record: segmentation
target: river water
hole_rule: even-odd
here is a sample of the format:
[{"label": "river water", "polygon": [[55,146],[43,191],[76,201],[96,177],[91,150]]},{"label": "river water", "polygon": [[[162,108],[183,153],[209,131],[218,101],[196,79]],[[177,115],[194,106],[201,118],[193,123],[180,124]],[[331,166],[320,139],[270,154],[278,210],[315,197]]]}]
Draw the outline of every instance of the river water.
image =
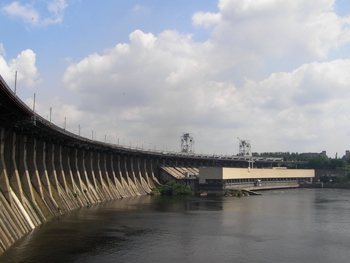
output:
[{"label": "river water", "polygon": [[124,262],[267,262],[350,262],[350,191],[333,189],[293,189],[287,190],[264,191],[262,195],[238,198],[234,197],[182,197],[142,196],[112,201],[80,209],[44,224],[22,239],[0,257],[0,262],[79,262],[83,263]]}]

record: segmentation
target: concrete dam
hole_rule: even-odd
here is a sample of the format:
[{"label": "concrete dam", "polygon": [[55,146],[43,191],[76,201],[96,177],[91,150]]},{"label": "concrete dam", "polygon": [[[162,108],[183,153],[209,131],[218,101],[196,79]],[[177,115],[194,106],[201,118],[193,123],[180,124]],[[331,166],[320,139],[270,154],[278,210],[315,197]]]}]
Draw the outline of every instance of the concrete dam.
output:
[{"label": "concrete dam", "polygon": [[160,184],[158,180],[159,167],[163,165],[189,166],[196,167],[205,166],[228,167],[246,167],[248,161],[237,158],[223,158],[216,156],[191,155],[130,148],[91,140],[77,135],[57,126],[39,115],[19,99],[0,76],[0,255],[15,242],[27,233],[43,223],[77,208],[113,199],[149,194],[152,188]]}]

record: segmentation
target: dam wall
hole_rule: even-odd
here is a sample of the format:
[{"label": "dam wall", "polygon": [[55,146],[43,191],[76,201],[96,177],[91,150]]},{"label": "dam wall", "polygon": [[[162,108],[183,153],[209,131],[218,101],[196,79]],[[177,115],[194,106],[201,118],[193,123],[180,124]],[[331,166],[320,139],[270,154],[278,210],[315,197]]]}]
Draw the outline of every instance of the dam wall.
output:
[{"label": "dam wall", "polygon": [[114,199],[149,194],[152,188],[160,184],[155,175],[159,159],[159,153],[155,154],[91,140],[78,136],[59,127],[38,115],[17,97],[0,76],[0,255],[20,238],[41,224],[75,209],[92,204]]},{"label": "dam wall", "polygon": [[79,143],[71,146],[65,145],[53,136],[53,140],[46,140],[0,127],[0,254],[11,246],[14,242],[33,229],[44,222],[78,208],[96,203],[114,199],[140,195],[147,195],[158,182],[154,175],[153,164],[157,160],[140,156],[134,156],[130,153],[114,152],[106,148],[93,147]]}]

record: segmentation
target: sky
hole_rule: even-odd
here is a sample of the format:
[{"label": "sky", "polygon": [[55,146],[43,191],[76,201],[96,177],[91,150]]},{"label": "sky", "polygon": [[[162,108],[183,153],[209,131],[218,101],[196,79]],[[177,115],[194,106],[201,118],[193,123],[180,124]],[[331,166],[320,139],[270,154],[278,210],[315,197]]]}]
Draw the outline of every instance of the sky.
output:
[{"label": "sky", "polygon": [[195,153],[231,155],[238,154],[238,138],[251,141],[252,152],[326,152],[329,157],[342,156],[350,149],[350,0],[176,0],[137,0],[102,1],[82,0],[43,0],[21,1],[3,0],[0,4],[0,74],[12,90],[15,86],[15,72],[17,71],[16,93],[29,107],[33,107],[35,93],[35,112],[57,125],[86,138],[128,146],[166,151],[180,151],[181,134],[189,132],[195,137]]}]

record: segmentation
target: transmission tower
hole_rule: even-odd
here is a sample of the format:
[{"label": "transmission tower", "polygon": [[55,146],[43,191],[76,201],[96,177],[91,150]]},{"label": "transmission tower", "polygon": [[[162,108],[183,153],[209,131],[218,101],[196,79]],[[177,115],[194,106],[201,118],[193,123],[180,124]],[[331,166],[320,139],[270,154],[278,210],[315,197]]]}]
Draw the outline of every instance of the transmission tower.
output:
[{"label": "transmission tower", "polygon": [[181,152],[186,153],[194,153],[194,139],[192,134],[188,133],[183,133],[181,137]]},{"label": "transmission tower", "polygon": [[249,156],[253,155],[251,153],[251,144],[250,140],[242,140],[237,137],[239,141],[239,153],[238,155],[245,156]]}]

